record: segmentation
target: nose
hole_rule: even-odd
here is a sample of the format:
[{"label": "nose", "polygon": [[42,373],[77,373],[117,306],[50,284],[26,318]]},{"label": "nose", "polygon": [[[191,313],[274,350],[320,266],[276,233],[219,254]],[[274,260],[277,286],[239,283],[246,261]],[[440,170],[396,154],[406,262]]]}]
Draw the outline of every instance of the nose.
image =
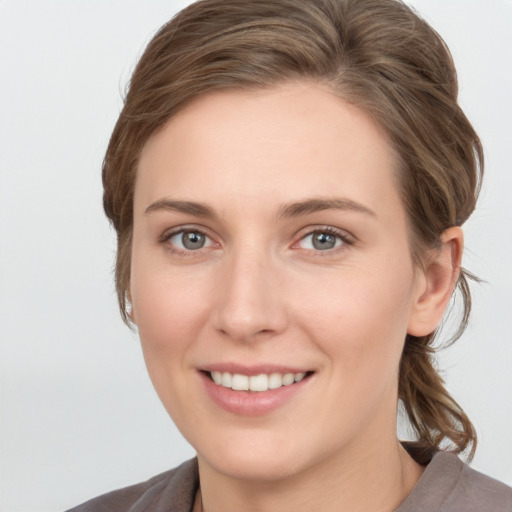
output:
[{"label": "nose", "polygon": [[287,329],[288,321],[284,296],[279,271],[268,256],[253,250],[234,254],[223,262],[223,269],[219,274],[218,289],[216,296],[215,306],[212,313],[212,320],[215,329],[231,339],[243,342],[250,342],[281,333]]}]

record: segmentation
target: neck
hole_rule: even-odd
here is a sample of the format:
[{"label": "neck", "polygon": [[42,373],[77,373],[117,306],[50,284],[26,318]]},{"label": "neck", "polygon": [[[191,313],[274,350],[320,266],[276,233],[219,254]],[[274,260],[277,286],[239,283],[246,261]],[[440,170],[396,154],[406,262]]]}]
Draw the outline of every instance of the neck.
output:
[{"label": "neck", "polygon": [[314,510],[321,510],[325,512],[338,512],[346,510],[353,512],[373,511],[384,512],[393,512],[411,491],[421,476],[423,469],[407,453],[395,438],[384,446],[382,436],[374,446],[358,446],[348,447],[341,458],[339,455],[330,457],[304,471],[280,480],[258,481],[238,478],[221,474],[199,457],[199,464],[201,488],[201,504],[203,512],[232,512],[242,510],[249,512],[265,512],[277,510],[284,512],[304,512]]}]

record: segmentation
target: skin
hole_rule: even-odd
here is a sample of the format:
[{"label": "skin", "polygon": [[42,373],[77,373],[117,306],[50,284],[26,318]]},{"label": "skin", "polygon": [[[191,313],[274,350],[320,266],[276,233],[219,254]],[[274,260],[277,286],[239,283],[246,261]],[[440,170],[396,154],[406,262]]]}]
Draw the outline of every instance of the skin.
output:
[{"label": "skin", "polygon": [[[303,82],[255,92],[219,92],[196,99],[149,140],[141,153],[135,189],[131,284],[132,319],[138,327],[147,368],[158,395],[177,426],[198,452],[203,507],[208,511],[395,510],[423,473],[395,438],[399,362],[406,334],[422,335],[433,331],[440,321],[456,280],[462,248],[462,232],[454,227],[443,234],[441,249],[429,254],[429,265],[422,271],[411,260],[407,220],[396,185],[397,160],[385,135],[363,112],[339,98],[322,85]],[[255,418],[224,411],[206,393],[200,369],[218,362],[293,365],[313,372],[297,394],[276,409]],[[311,199],[342,198],[368,209],[330,208],[280,217],[285,205]],[[336,247],[324,250],[313,247],[311,234],[328,228],[336,230]],[[207,234],[205,246],[193,251],[183,247],[180,228]],[[163,206],[167,200],[206,204],[213,215],[203,216],[201,211],[179,211]]]}]

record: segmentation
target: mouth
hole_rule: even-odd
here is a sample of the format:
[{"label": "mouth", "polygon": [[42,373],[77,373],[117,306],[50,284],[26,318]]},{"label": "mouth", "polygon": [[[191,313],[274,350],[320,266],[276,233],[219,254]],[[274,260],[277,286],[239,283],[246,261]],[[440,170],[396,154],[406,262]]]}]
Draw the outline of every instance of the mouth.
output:
[{"label": "mouth", "polygon": [[292,373],[281,373],[275,372],[267,374],[263,373],[256,375],[247,375],[239,373],[234,373],[218,371],[202,371],[206,376],[218,386],[236,391],[242,391],[259,393],[291,386],[304,380],[310,377],[315,372],[311,371]]},{"label": "mouth", "polygon": [[306,371],[301,368],[293,368],[274,365],[255,365],[248,367],[238,364],[223,363],[201,368],[199,373],[205,386],[205,390],[212,402],[229,413],[244,417],[260,417],[273,412],[290,403],[294,403],[297,397],[303,396],[313,380],[315,371]]}]

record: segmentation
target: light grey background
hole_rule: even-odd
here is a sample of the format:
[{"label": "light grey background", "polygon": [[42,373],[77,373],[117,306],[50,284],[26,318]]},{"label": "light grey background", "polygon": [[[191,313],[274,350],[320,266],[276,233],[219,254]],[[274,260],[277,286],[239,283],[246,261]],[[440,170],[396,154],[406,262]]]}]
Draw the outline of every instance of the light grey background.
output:
[{"label": "light grey background", "polygon": [[[173,466],[193,454],[164,412],[147,378],[136,336],[125,328],[118,315],[111,274],[114,254],[114,236],[102,214],[100,171],[102,156],[121,105],[120,95],[137,58],[156,29],[189,1],[139,0],[44,0],[5,0],[0,3],[0,410],[0,510],[4,512],[60,511],[100,493],[145,479]],[[510,163],[512,159],[512,2],[508,0],[416,0],[411,2],[440,32],[452,50],[459,72],[462,103],[485,145],[487,173],[478,211],[466,225],[467,247],[465,265],[488,282],[474,288],[475,302],[472,326],[454,348],[443,353],[439,363],[447,373],[448,386],[476,424],[481,441],[473,466],[512,485],[512,334],[512,220]]]}]

